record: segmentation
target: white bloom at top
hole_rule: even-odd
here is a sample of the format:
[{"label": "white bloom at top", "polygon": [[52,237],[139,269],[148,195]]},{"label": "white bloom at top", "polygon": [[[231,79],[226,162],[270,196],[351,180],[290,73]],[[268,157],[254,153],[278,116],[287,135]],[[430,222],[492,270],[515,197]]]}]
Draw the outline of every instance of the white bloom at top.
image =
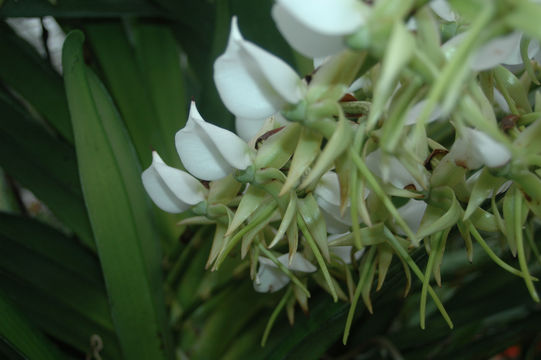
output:
[{"label": "white bloom at top", "polygon": [[295,71],[282,60],[243,38],[237,26],[237,19],[233,16],[229,40],[225,53],[218,57],[214,65],[214,80],[220,96],[226,107],[235,115],[240,118],[261,119],[269,116],[279,111],[287,104],[295,104],[302,99],[306,90],[305,85]]},{"label": "white bloom at top", "polygon": [[195,178],[189,174],[181,170],[166,165],[160,157],[157,152],[153,151],[153,160],[151,166],[142,173],[142,181],[145,189],[152,200],[159,208],[167,212],[174,213],[179,213],[189,209],[193,205],[205,200],[207,191],[203,185]]},{"label": "white bloom at top", "polygon": [[357,0],[277,0],[272,10],[272,15],[279,30],[293,48],[308,57],[316,58],[335,54],[346,48],[344,40],[344,36],[352,34],[365,22],[370,10],[368,6]]},{"label": "white bloom at top", "polygon": [[251,150],[247,144],[235,134],[212,124],[206,122],[199,113],[194,102],[192,102],[188,119],[184,128],[178,131],[175,137],[176,149],[185,168],[193,175],[200,179],[212,181],[226,176],[236,169],[244,170],[251,164],[251,159],[250,154]]},{"label": "white bloom at top", "polygon": [[447,1],[448,0],[432,0],[429,5],[432,10],[440,17],[446,21],[451,22],[452,22],[456,21],[458,17],[457,17],[456,13],[452,10]]},{"label": "white bloom at top", "polygon": [[511,158],[511,153],[504,145],[496,141],[489,136],[479,130],[468,128],[464,128],[461,136],[456,139],[450,151],[446,156],[449,159],[455,161],[456,164],[470,169],[476,169],[484,165],[490,167],[499,167],[505,165]]},{"label": "white bloom at top", "polygon": [[[274,262],[264,257],[259,257],[259,268],[254,281],[254,289],[258,292],[262,293],[271,292],[275,292],[281,289],[289,283],[290,279],[284,272],[282,272]],[[314,272],[318,269],[299,253],[295,253],[292,258],[290,263],[288,254],[284,254],[278,257],[277,260],[290,270],[295,271],[309,273]]]}]

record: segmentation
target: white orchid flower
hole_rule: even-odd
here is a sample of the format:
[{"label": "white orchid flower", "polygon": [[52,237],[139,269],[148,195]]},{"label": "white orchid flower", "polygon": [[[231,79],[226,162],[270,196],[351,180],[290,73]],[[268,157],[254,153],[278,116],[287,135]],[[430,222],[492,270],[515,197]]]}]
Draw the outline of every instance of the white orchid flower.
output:
[{"label": "white orchid flower", "polygon": [[[407,203],[399,208],[398,212],[411,230],[415,233],[417,232],[420,226],[421,221],[425,213],[427,205],[424,201],[412,199],[410,199]],[[401,235],[407,235],[400,226],[396,231]]]},{"label": "white orchid flower", "polygon": [[279,111],[287,104],[296,104],[303,98],[306,91],[306,86],[294,70],[282,60],[243,38],[237,26],[237,18],[233,16],[228,44],[225,53],[220,56],[214,64],[214,80],[221,99],[227,108],[235,115],[240,118],[257,119],[265,118]]},{"label": "white orchid flower", "polygon": [[189,174],[181,170],[166,165],[155,150],[153,153],[153,160],[151,166],[142,173],[142,180],[145,190],[156,205],[161,209],[167,212],[174,213],[184,212],[194,205],[205,200],[207,193],[206,188],[195,178]]},{"label": "white orchid flower", "polygon": [[194,102],[192,102],[188,119],[184,128],[178,131],[175,137],[176,149],[185,168],[193,175],[200,179],[212,181],[225,177],[236,169],[243,170],[247,168],[251,163],[251,149],[243,140],[233,133],[212,124],[206,122],[199,113]]},{"label": "white orchid flower", "polygon": [[[387,174],[387,178],[383,180],[400,189],[402,189],[409,185],[414,185],[416,189],[421,189],[420,185],[402,164],[398,159],[391,155],[387,160],[390,162],[387,165],[389,169],[389,173]],[[381,149],[377,149],[377,150],[367,155],[365,162],[370,171],[376,176],[383,179],[382,162],[385,159],[382,159]]]},{"label": "white orchid flower", "polygon": [[[290,279],[285,273],[281,271],[275,263],[269,259],[264,257],[259,257],[259,268],[254,281],[254,289],[259,293],[275,292],[281,289],[289,283]],[[288,254],[284,254],[278,257],[277,260],[290,270],[300,272],[309,273],[317,271],[317,268],[307,260],[300,253],[294,253],[290,263]]]},{"label": "white orchid flower", "polygon": [[489,136],[479,130],[468,128],[464,128],[460,137],[457,138],[450,151],[446,156],[449,160],[453,160],[456,164],[472,170],[482,166],[493,167],[499,167],[504,165],[511,160],[511,153],[504,145],[496,141]]},{"label": "white orchid flower", "polygon": [[365,21],[370,11],[370,7],[357,0],[278,0],[273,7],[272,15],[279,30],[291,46],[305,56],[313,58],[322,57],[335,54],[346,48],[344,37],[353,34]]},{"label": "white orchid flower", "polygon": [[235,121],[235,125],[236,133],[244,140],[249,142],[255,138],[262,130],[266,122],[270,119],[272,119],[272,123],[280,126],[284,126],[289,123],[280,113],[276,113],[267,118],[257,119],[244,118],[236,117]]},{"label": "white orchid flower", "polygon": [[338,176],[335,172],[329,171],[322,176],[314,191],[315,198],[319,206],[325,221],[328,233],[333,234],[340,234],[348,231],[352,225],[349,207],[349,203],[347,206],[342,217],[340,214],[340,188]]}]

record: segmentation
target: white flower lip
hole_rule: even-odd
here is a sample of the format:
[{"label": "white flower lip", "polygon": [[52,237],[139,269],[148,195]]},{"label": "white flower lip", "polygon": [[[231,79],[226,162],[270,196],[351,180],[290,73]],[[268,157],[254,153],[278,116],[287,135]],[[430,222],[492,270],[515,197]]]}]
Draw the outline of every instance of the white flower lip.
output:
[{"label": "white flower lip", "polygon": [[175,139],[177,151],[185,168],[193,175],[200,179],[212,181],[226,176],[236,169],[244,170],[251,164],[250,154],[250,150],[247,144],[235,134],[212,124],[205,122],[197,110],[195,102],[191,102],[190,113],[185,127],[177,132]]},{"label": "white flower lip", "polygon": [[151,166],[142,173],[142,180],[145,190],[156,205],[161,209],[167,212],[174,213],[179,213],[187,210],[192,206],[200,202],[205,200],[206,190],[202,184],[195,178],[189,174],[181,170],[166,165],[160,157],[157,152],[153,151],[153,160]]},{"label": "white flower lip", "polygon": [[349,230],[352,224],[350,214],[349,206],[346,207],[344,216],[341,216],[340,211],[340,189],[338,177],[335,172],[329,171],[323,175],[320,181],[314,191],[315,197],[325,221],[328,233],[333,234],[343,233]]},{"label": "white flower lip", "polygon": [[320,57],[335,54],[346,48],[343,37],[352,33],[364,23],[364,15],[368,12],[362,3],[356,0],[278,0],[272,10],[272,15],[279,30],[291,46],[304,55],[310,57]]},{"label": "white flower lip", "polygon": [[511,153],[505,146],[494,140],[489,136],[478,130],[464,127],[462,136],[456,139],[448,155],[449,159],[453,160],[458,164],[472,170],[476,169],[484,165],[490,167],[499,167],[504,165],[511,160]]},{"label": "white flower lip", "polygon": [[[402,189],[409,185],[414,185],[416,189],[420,189],[421,187],[400,161],[394,157],[391,157],[389,166],[390,168],[388,179],[384,179],[385,181],[390,183],[397,188]],[[381,164],[382,160],[381,155],[381,149],[379,149],[367,155],[366,162],[367,167],[377,176],[381,178],[383,177]]]},{"label": "white flower lip", "polygon": [[227,108],[237,117],[259,119],[267,117],[282,109],[287,104],[295,104],[301,100],[304,94],[304,84],[295,71],[282,60],[257,46],[243,39],[237,25],[237,18],[232,17],[231,30],[227,47],[225,53],[218,57],[214,65],[214,80],[221,98]]},{"label": "white flower lip", "polygon": [[[269,259],[263,257],[259,257],[260,264],[256,278],[254,281],[254,289],[258,292],[264,293],[269,292],[275,292],[281,289],[288,284],[290,280],[288,276],[283,273],[277,266],[276,264]],[[289,254],[284,254],[278,257],[277,260],[290,270],[308,273],[317,271],[317,268],[307,260],[299,253],[296,252],[289,263]]]}]

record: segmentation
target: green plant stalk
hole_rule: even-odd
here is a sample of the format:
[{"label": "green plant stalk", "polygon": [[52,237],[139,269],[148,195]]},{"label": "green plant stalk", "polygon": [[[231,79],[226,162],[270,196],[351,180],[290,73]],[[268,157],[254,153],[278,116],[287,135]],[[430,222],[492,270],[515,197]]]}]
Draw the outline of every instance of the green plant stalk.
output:
[{"label": "green plant stalk", "polygon": [[276,307],[273,311],[269,319],[265,328],[263,336],[261,342],[261,346],[264,347],[274,323],[277,317],[282,310],[284,308],[292,293],[292,289],[290,286]]},{"label": "green plant stalk", "polygon": [[539,302],[540,300],[532,280],[532,278],[529,272],[524,250],[523,234],[522,227],[522,201],[518,201],[523,199],[519,189],[515,187],[514,212],[514,225],[515,237],[517,248],[518,258],[520,267],[522,271],[524,280],[527,288],[530,293],[530,295],[535,302]]},{"label": "green plant stalk", "polygon": [[319,266],[328,285],[334,302],[338,302],[338,297],[332,280],[330,274],[323,258],[319,250],[315,241],[309,231],[305,222],[300,214],[297,214],[297,219],[298,225],[306,240],[311,249],[315,256]]},{"label": "green plant stalk", "polygon": [[343,344],[345,345],[348,339],[355,312],[361,293],[369,274],[373,263],[373,259],[375,255],[376,248],[375,246],[371,246],[364,263],[361,272],[357,286],[355,290],[350,308],[347,316],[346,323],[344,331],[343,339]]},{"label": "green plant stalk", "polygon": [[405,232],[410,239],[413,245],[417,247],[419,245],[419,241],[416,236],[398,212],[398,211],[389,198],[385,193],[375,178],[367,167],[361,159],[359,155],[353,151],[353,148],[350,152],[351,157],[360,173],[365,178],[369,185],[375,193],[380,199],[396,221]]},{"label": "green plant stalk", "polygon": [[[391,245],[396,251],[399,256],[406,262],[416,275],[423,283],[424,280],[424,276],[422,272],[417,265],[402,246],[399,243],[395,237],[389,229],[386,226],[384,229],[384,233]],[[428,290],[429,295],[431,296],[442,316],[447,323],[450,328],[454,328],[453,323],[434,290],[429,285]]]},{"label": "green plant stalk", "polygon": [[420,325],[422,329],[425,329],[426,310],[427,296],[427,291],[430,283],[431,275],[437,254],[441,243],[443,232],[441,232],[436,235],[434,244],[431,249],[425,271],[424,278],[421,291],[420,306]]},{"label": "green plant stalk", "polygon": [[[358,188],[358,169],[352,169],[350,177],[350,212],[352,223],[352,231],[353,235],[354,243],[357,249],[361,249],[364,245],[363,245],[360,233],[360,229],[358,219],[358,203],[359,199]],[[358,154],[363,142],[365,133],[366,123],[361,123],[356,132],[353,143],[353,151]]]},{"label": "green plant stalk", "polygon": [[302,282],[285,266],[279,261],[273,253],[266,248],[260,242],[258,245],[259,250],[267,257],[273,261],[277,265],[279,269],[287,275],[291,280],[294,283],[305,293],[307,297],[311,297],[310,293]]},{"label": "green plant stalk", "polygon": [[267,205],[266,209],[259,216],[244,227],[235,234],[224,249],[220,254],[217,259],[215,264],[212,269],[212,271],[216,271],[223,262],[232,249],[236,246],[243,236],[268,218],[277,209],[277,205],[274,201],[273,203]]},{"label": "green plant stalk", "polygon": [[[514,275],[524,278],[525,274],[517,269],[514,268],[506,263],[496,255],[484,240],[475,227],[469,222],[466,223],[470,232],[485,251],[494,262],[500,267]],[[537,281],[537,278],[531,276],[531,279]]]},{"label": "green plant stalk", "polygon": [[494,6],[488,5],[479,15],[472,24],[467,36],[459,47],[449,63],[444,68],[440,75],[428,94],[427,102],[423,110],[418,119],[415,130],[417,132],[422,131],[426,121],[436,106],[437,102],[453,81],[459,71],[460,67],[464,66],[464,59],[466,59],[474,44],[477,40],[481,32],[490,21],[494,13]]}]

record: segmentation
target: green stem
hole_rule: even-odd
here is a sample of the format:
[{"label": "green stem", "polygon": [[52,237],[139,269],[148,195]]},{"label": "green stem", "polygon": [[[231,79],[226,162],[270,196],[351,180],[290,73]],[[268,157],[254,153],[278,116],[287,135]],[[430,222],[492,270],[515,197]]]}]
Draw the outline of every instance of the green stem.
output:
[{"label": "green stem", "polygon": [[420,325],[422,329],[425,329],[426,309],[427,297],[427,293],[429,285],[434,264],[439,248],[443,232],[441,232],[435,235],[435,240],[431,247],[431,249],[425,271],[424,278],[421,291],[420,306]]},{"label": "green stem", "polygon": [[280,262],[272,252],[267,249],[260,243],[258,245],[259,250],[267,257],[277,265],[279,269],[283,272],[290,278],[292,282],[298,286],[305,293],[307,297],[310,297],[310,293],[301,281],[285,266]]},{"label": "green stem", "polygon": [[272,313],[267,323],[261,342],[261,346],[264,347],[274,323],[278,315],[282,310],[284,308],[292,293],[292,289],[290,286]]},{"label": "green stem", "polygon": [[254,228],[259,225],[269,217],[276,209],[278,205],[274,202],[270,203],[266,207],[257,218],[250,222],[244,227],[235,234],[230,240],[227,245],[224,249],[219,255],[214,266],[213,265],[212,272],[218,269],[232,249],[236,246],[243,236]]},{"label": "green stem", "polygon": [[[406,250],[402,247],[398,241],[392,233],[387,227],[384,227],[384,233],[390,244],[395,250],[400,257],[406,262],[420,280],[424,283],[424,276],[421,270],[409,255]],[[436,306],[451,329],[454,327],[453,323],[443,305],[439,299],[437,295],[431,286],[428,286],[428,292],[431,297],[436,305]]]},{"label": "green stem", "polygon": [[[506,263],[496,255],[484,240],[475,227],[468,221],[467,225],[470,232],[485,251],[494,262],[500,267],[514,275],[524,278],[525,274],[519,270],[514,268]],[[538,280],[534,277],[529,277],[533,280]]]},{"label": "green stem", "polygon": [[323,258],[319,250],[315,241],[309,231],[305,222],[300,214],[297,214],[297,220],[299,228],[304,236],[313,253],[315,257],[326,281],[332,296],[334,302],[338,302],[338,297],[331,277],[327,267]]},{"label": "green stem", "polygon": [[404,231],[414,246],[419,246],[419,241],[415,235],[408,225],[404,220],[390,199],[385,193],[375,178],[362,160],[358,154],[351,150],[350,153],[351,157],[360,173],[365,178],[369,185],[372,190],[378,197],[383,203],[386,208],[391,214],[398,224]]},{"label": "green stem", "polygon": [[532,298],[535,302],[539,302],[540,300],[532,280],[528,267],[526,260],[524,249],[523,235],[522,226],[522,201],[518,201],[523,199],[519,189],[515,187],[514,211],[514,226],[515,238],[517,249],[519,264],[522,271],[524,280],[527,288],[529,291]]},{"label": "green stem", "polygon": [[370,272],[370,268],[372,267],[374,255],[375,255],[376,247],[372,246],[369,251],[365,258],[364,262],[359,279],[352,301],[347,317],[344,331],[343,340],[343,344],[345,345],[349,336],[350,331],[358,301],[360,297],[362,290]]}]

